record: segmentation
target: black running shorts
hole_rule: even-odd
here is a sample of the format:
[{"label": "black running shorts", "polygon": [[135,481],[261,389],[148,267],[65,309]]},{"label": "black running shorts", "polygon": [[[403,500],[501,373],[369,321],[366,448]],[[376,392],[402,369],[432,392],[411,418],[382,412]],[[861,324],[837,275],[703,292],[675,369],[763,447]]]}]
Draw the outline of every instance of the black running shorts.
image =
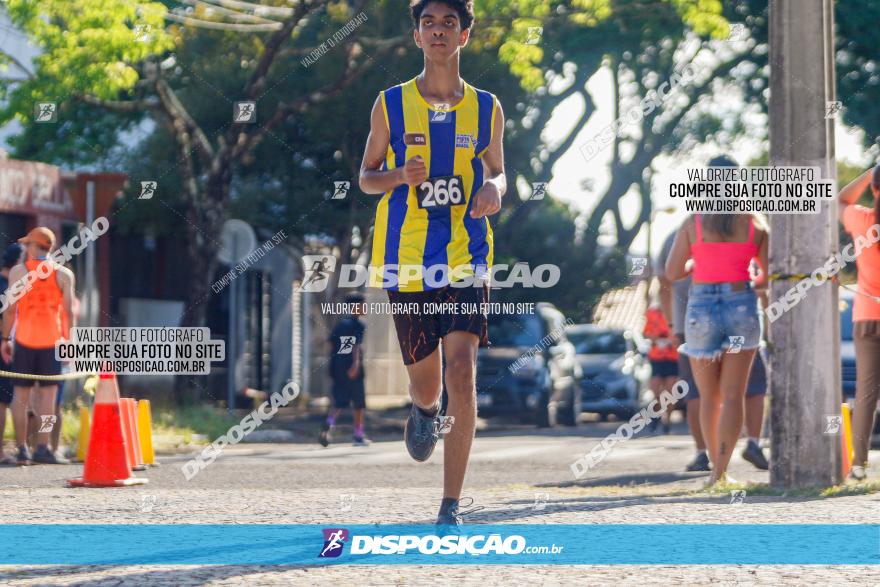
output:
[{"label": "black running shorts", "polygon": [[480,346],[488,346],[488,320],[485,306],[489,299],[488,285],[476,286],[454,287],[448,285],[442,288],[418,292],[408,292],[388,291],[392,314],[404,363],[406,365],[417,363],[430,355],[438,346],[441,339],[452,331],[462,331],[474,334],[479,338]]},{"label": "black running shorts", "polygon": [[345,375],[333,376],[332,394],[335,409],[344,409],[350,406],[356,409],[363,409],[366,407],[365,400],[365,387],[363,378],[350,379]]},{"label": "black running shorts", "polygon": [[[55,347],[45,348],[29,348],[16,341],[13,350],[13,356],[10,371],[18,373],[37,375],[61,375],[61,363],[55,359]],[[57,385],[58,381],[41,381],[29,379],[19,379],[13,378],[13,386],[30,387],[37,383],[43,386]]]}]

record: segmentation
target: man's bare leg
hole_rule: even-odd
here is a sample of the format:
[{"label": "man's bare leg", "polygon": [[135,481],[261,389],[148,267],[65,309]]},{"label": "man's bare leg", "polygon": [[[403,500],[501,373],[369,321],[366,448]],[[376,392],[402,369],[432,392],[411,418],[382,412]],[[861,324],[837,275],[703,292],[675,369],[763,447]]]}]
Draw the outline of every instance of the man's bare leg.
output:
[{"label": "man's bare leg", "polygon": [[765,395],[754,395],[752,396],[747,396],[745,402],[745,425],[749,439],[760,439],[764,414],[764,405]]},{"label": "man's bare leg", "polygon": [[706,444],[704,440],[700,423],[700,398],[698,397],[687,402],[687,419],[690,431],[698,451],[706,451]]},{"label": "man's bare leg", "polygon": [[441,381],[442,367],[440,345],[429,355],[416,363],[406,366],[410,381],[409,391],[411,399],[416,406],[427,412],[431,411],[437,406],[441,393]]},{"label": "man's bare leg", "polygon": [[745,401],[745,427],[747,432],[748,440],[745,448],[741,454],[744,459],[752,464],[760,470],[769,470],[769,463],[759,444],[764,415],[764,407],[765,395],[760,395],[746,396]]},{"label": "man's bare leg", "polygon": [[445,379],[448,397],[446,414],[455,418],[451,430],[444,439],[444,498],[459,499],[467,469],[470,452],[475,433],[476,415],[476,391],[475,384],[476,360],[479,338],[471,333],[460,331],[453,331],[443,338],[443,343],[446,362]]},{"label": "man's bare leg", "polygon": [[[58,385],[50,385],[48,386],[41,386],[38,388],[36,402],[37,405],[36,416],[37,431],[42,425],[43,418],[47,416],[54,416],[56,412],[56,408],[55,403]],[[51,434],[51,430],[44,432],[38,432],[37,437],[37,446],[49,446]],[[56,421],[55,426],[59,425]]]},{"label": "man's bare leg", "polygon": [[28,409],[30,401],[31,387],[14,386],[14,394],[11,408],[14,428],[15,426],[16,447],[27,446],[28,418]]},{"label": "man's bare leg", "polygon": [[6,420],[7,404],[4,403],[0,403],[0,461],[4,456],[3,443],[3,439],[5,432]]}]

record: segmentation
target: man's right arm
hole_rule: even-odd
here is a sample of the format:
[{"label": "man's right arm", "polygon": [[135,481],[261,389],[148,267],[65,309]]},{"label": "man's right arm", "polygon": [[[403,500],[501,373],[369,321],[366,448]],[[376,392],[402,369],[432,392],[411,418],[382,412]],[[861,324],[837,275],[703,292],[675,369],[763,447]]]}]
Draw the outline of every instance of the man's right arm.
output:
[{"label": "man's right arm", "polygon": [[661,309],[668,324],[673,324],[673,306],[672,302],[673,298],[673,282],[668,279],[665,274],[658,276],[658,279],[660,287],[659,294],[659,298]]},{"label": "man's right arm", "polygon": [[366,194],[379,194],[389,192],[401,184],[418,185],[427,179],[426,167],[421,157],[416,157],[407,161],[403,167],[387,170],[381,170],[382,164],[386,157],[390,141],[390,131],[386,122],[382,102],[381,94],[374,104],[371,114],[370,133],[368,137],[361,168],[359,180],[359,188]]},{"label": "man's right arm", "polygon": [[8,304],[3,314],[2,321],[2,336],[3,340],[9,338],[11,332],[15,321],[17,301],[12,300],[17,297],[12,294],[13,291],[19,292],[22,285],[16,286],[19,281],[26,277],[27,273],[23,265],[17,264],[11,268],[8,277],[9,287],[5,293]]}]

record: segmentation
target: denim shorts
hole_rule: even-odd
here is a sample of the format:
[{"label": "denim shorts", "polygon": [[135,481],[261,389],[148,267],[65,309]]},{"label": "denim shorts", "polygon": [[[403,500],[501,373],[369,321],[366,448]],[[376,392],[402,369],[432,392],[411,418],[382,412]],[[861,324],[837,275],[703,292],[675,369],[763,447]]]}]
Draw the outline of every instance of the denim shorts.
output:
[{"label": "denim shorts", "polygon": [[717,359],[728,350],[732,352],[754,350],[760,346],[762,327],[762,318],[759,311],[757,297],[750,286],[738,291],[733,291],[729,283],[717,284],[692,284],[690,289],[685,320],[685,343],[681,345],[679,351],[695,358]]}]

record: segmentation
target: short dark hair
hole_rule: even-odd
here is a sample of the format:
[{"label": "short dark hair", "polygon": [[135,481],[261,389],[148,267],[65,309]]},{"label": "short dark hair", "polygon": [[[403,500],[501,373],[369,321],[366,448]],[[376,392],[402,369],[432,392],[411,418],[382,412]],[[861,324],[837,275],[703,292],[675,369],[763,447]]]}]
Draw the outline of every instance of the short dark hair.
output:
[{"label": "short dark hair", "polygon": [[731,157],[724,154],[722,154],[715,157],[708,162],[708,167],[739,167],[738,163]]},{"label": "short dark hair", "polygon": [[423,11],[428,4],[435,2],[441,3],[449,6],[457,12],[462,30],[469,29],[472,25],[475,19],[473,1],[471,0],[411,0],[410,7],[415,28],[419,28],[419,22]]},{"label": "short dark hair", "polygon": [[17,243],[12,243],[4,250],[2,261],[2,268],[7,269],[11,268],[19,262],[23,251],[23,247]]},{"label": "short dark hair", "polygon": [[345,303],[353,304],[358,303],[365,303],[365,296],[361,293],[357,292],[347,293],[344,299]]}]

